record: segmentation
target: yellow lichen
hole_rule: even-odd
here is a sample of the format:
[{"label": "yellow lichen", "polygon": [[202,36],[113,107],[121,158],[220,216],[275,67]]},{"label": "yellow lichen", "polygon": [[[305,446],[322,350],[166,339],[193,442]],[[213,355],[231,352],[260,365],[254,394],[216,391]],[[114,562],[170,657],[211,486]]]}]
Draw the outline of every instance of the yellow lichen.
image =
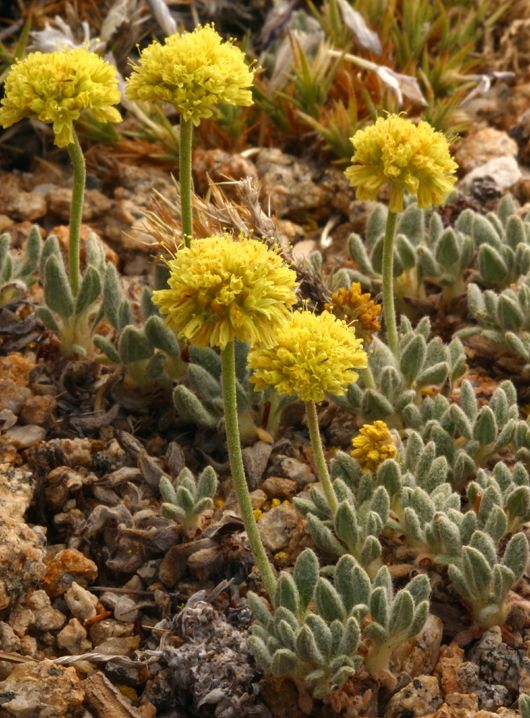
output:
[{"label": "yellow lichen", "polygon": [[453,189],[456,177],[452,176],[459,167],[450,154],[447,139],[441,132],[436,132],[428,122],[420,121],[418,125],[397,115],[390,115],[385,118],[379,117],[374,124],[363,130],[359,130],[351,139],[355,152],[352,158],[354,165],[344,171],[352,186],[357,186],[356,197],[362,200],[375,200],[380,187],[388,182],[392,187],[389,211],[396,213],[403,212],[403,197],[404,189],[417,198],[419,208],[428,208],[442,204]]}]

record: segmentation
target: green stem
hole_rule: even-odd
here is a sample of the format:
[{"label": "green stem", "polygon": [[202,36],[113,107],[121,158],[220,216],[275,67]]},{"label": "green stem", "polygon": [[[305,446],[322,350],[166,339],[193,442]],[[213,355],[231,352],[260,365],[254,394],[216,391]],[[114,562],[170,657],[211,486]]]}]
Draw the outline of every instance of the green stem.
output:
[{"label": "green stem", "polygon": [[73,142],[68,145],[68,149],[74,170],[72,198],[70,216],[69,241],[69,269],[71,290],[74,297],[78,294],[80,283],[80,234],[86,174],[85,161],[79,141],[74,129],[72,129],[73,137]]},{"label": "green stem", "polygon": [[179,174],[180,178],[181,204],[181,215],[183,239],[186,247],[189,247],[193,232],[192,209],[192,143],[193,125],[191,120],[184,120],[181,115],[180,132],[180,165]]},{"label": "green stem", "polygon": [[221,353],[222,369],[222,380],[225,422],[228,450],[232,476],[238,499],[241,514],[258,569],[271,599],[275,597],[276,582],[261,539],[252,507],[244,469],[240,442],[237,410],[236,393],[235,358],[234,341],[230,341]]},{"label": "green stem", "polygon": [[323,487],[326,498],[331,510],[335,514],[338,508],[338,502],[332,484],[327,467],[322,445],[319,428],[316,406],[314,402],[309,401],[305,403],[309,431],[315,462],[321,483]]},{"label": "green stem", "polygon": [[376,387],[372,372],[369,366],[360,370],[366,388],[369,389],[375,390]]},{"label": "green stem", "polygon": [[398,214],[389,211],[387,219],[384,241],[383,252],[382,283],[383,281],[383,304],[387,335],[388,345],[394,355],[397,355],[398,343],[398,338],[394,302],[393,274],[394,256],[394,242]]}]

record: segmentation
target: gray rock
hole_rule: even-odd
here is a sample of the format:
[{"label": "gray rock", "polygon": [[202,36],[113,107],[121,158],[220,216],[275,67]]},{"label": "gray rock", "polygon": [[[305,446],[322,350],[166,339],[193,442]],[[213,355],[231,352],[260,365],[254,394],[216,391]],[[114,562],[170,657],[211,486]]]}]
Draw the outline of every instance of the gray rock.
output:
[{"label": "gray rock", "polygon": [[265,471],[270,456],[272,451],[272,444],[262,441],[258,441],[251,446],[247,447],[242,450],[243,461],[250,491],[255,489],[260,481]]},{"label": "gray rock", "polygon": [[438,708],[443,704],[443,700],[440,695],[440,687],[437,678],[433,676],[421,675],[411,681],[406,687],[402,689],[392,697],[389,703],[385,714],[385,718],[401,718],[405,716],[408,718],[417,718],[435,713]]},{"label": "gray rock", "polygon": [[303,488],[308,484],[317,482],[316,477],[309,466],[291,457],[280,454],[276,458],[274,465],[269,471],[273,473],[281,473],[285,477],[295,481],[299,489]]},{"label": "gray rock", "polygon": [[299,522],[303,520],[301,516],[293,506],[289,504],[283,504],[265,513],[258,522],[258,529],[263,542],[266,548],[274,554],[287,546]]},{"label": "gray rock", "polygon": [[459,184],[459,188],[465,193],[469,194],[472,190],[474,182],[489,176],[494,181],[500,190],[504,190],[512,186],[522,177],[522,173],[516,160],[512,155],[497,157],[477,167],[466,175]]},{"label": "gray rock", "polygon": [[489,684],[486,682],[482,681],[473,688],[473,692],[478,698],[480,709],[494,712],[504,706],[510,706],[513,702],[513,698],[511,693],[505,686],[494,684]]}]

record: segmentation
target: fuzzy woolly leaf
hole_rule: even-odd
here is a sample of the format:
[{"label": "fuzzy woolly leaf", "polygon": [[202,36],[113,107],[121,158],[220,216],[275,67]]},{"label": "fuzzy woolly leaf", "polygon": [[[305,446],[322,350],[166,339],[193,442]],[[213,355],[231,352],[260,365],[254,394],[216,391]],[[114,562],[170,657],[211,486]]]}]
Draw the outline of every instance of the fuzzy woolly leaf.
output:
[{"label": "fuzzy woolly leaf", "polygon": [[217,476],[213,467],[207,466],[201,474],[197,483],[197,500],[200,500],[204,498],[208,498],[213,499],[217,489]]},{"label": "fuzzy woolly leaf", "polygon": [[339,595],[330,582],[320,578],[317,584],[315,592],[315,602],[319,613],[326,621],[330,622],[337,619],[342,621],[345,617],[345,610]]},{"label": "fuzzy woolly leaf", "polygon": [[357,649],[360,638],[360,629],[357,620],[353,617],[349,617],[346,623],[344,633],[338,653],[349,656],[353,655]]},{"label": "fuzzy woolly leaf", "polygon": [[175,389],[173,396],[173,400],[178,414],[184,418],[192,421],[199,425],[213,428],[217,426],[218,422],[218,418],[207,410],[197,396],[182,385],[178,385]]},{"label": "fuzzy woolly leaf", "polygon": [[164,321],[158,316],[154,315],[149,318],[145,325],[145,332],[147,337],[154,347],[167,354],[171,357],[180,357],[180,347],[175,333],[170,329],[164,325]]},{"label": "fuzzy woolly leaf", "polygon": [[52,254],[47,261],[44,270],[44,296],[47,307],[66,321],[71,317],[74,311],[74,302],[70,287],[62,261],[62,257],[58,259],[56,255]]},{"label": "fuzzy woolly leaf", "polygon": [[344,554],[345,550],[328,527],[324,525],[322,521],[312,514],[308,514],[307,519],[309,528],[314,541],[323,551],[340,556]]},{"label": "fuzzy woolly leaf", "polygon": [[489,589],[492,576],[492,569],[483,554],[478,550],[469,546],[465,546],[462,552],[462,564],[466,583],[475,599],[484,595]]},{"label": "fuzzy woolly leaf", "polygon": [[335,515],[335,532],[338,538],[345,542],[351,550],[354,550],[358,539],[358,530],[356,513],[352,505],[347,501],[343,501],[339,506]]},{"label": "fuzzy woolly leaf", "polygon": [[400,358],[400,368],[409,386],[411,386],[418,375],[424,363],[427,348],[424,338],[420,335],[416,335],[403,352]]},{"label": "fuzzy woolly leaf", "polygon": [[429,598],[430,592],[430,583],[428,577],[424,574],[419,574],[412,579],[404,589],[412,596],[415,606],[417,607]]},{"label": "fuzzy woolly leaf", "polygon": [[293,577],[289,574],[283,572],[278,579],[276,585],[276,589],[274,599],[274,605],[275,609],[282,607],[286,608],[297,617],[300,611],[300,599],[297,587]]},{"label": "fuzzy woolly leaf", "polygon": [[389,624],[388,622],[390,636],[396,636],[409,629],[412,623],[414,615],[414,602],[410,593],[405,590],[400,590],[393,602],[390,614]]},{"label": "fuzzy woolly leaf", "polygon": [[97,270],[92,266],[88,266],[87,270],[82,280],[79,292],[76,298],[75,305],[75,314],[78,316],[87,310],[98,298],[101,292],[101,279]]},{"label": "fuzzy woolly leaf", "polygon": [[177,497],[176,492],[172,484],[166,476],[162,476],[160,480],[159,487],[160,492],[164,502],[175,504],[177,503]]},{"label": "fuzzy woolly leaf", "polygon": [[314,592],[319,576],[319,563],[316,554],[310,549],[305,549],[298,557],[296,561],[293,573],[293,577],[298,590],[300,602],[300,612],[304,614],[313,597]]},{"label": "fuzzy woolly leaf", "polygon": [[[59,327],[51,311],[46,307],[38,307],[37,310],[39,317],[47,329],[54,331],[59,332]],[[118,362],[120,361],[120,357],[116,354],[118,357]],[[97,337],[93,338],[96,339]]]},{"label": "fuzzy woolly leaf", "polygon": [[482,446],[486,446],[493,443],[497,435],[497,426],[493,412],[489,406],[484,406],[479,412],[474,426],[473,437],[475,440],[479,441]]},{"label": "fuzzy woolly leaf", "polygon": [[528,560],[528,542],[524,534],[518,533],[513,536],[509,542],[502,560],[502,565],[506,566],[514,572],[515,580],[515,584],[519,581],[523,574]]},{"label": "fuzzy woolly leaf", "polygon": [[121,291],[119,277],[115,266],[109,262],[106,267],[103,285],[103,304],[105,315],[115,329],[119,329],[119,308],[121,301]]},{"label": "fuzzy woolly leaf", "polygon": [[330,629],[321,616],[309,613],[305,618],[304,624],[308,626],[313,634],[318,649],[326,659],[329,659],[331,651],[332,641],[332,634]]},{"label": "fuzzy woolly leaf", "polygon": [[384,587],[380,586],[375,588],[372,592],[370,604],[370,612],[375,621],[387,630],[390,614],[390,606],[387,594],[387,592]]},{"label": "fuzzy woolly leaf", "polygon": [[361,549],[359,559],[361,564],[368,567],[373,562],[380,558],[382,551],[380,541],[373,535],[367,537]]},{"label": "fuzzy woolly leaf", "polygon": [[304,660],[310,661],[318,666],[322,666],[326,664],[326,661],[323,655],[319,651],[313,634],[308,626],[304,625],[299,632],[296,641],[296,648],[298,656]]},{"label": "fuzzy woolly leaf", "polygon": [[274,653],[270,667],[272,674],[277,677],[290,674],[294,669],[298,660],[296,654],[292,651],[285,648],[281,648]]}]

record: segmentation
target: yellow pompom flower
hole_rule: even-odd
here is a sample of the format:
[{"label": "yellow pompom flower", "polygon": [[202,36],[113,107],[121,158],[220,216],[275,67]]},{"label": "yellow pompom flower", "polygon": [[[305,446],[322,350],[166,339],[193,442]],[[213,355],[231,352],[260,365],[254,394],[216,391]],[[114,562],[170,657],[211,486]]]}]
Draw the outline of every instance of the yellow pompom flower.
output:
[{"label": "yellow pompom flower", "polygon": [[255,391],[263,390],[268,385],[272,385],[278,393],[293,396],[296,392],[303,401],[321,403],[325,397],[325,391],[341,396],[346,386],[359,378],[354,368],[365,368],[367,364],[367,355],[362,349],[362,341],[356,337],[354,329],[325,310],[320,316],[303,309],[292,314],[288,322],[279,328],[275,334],[277,345],[272,348],[257,347],[249,352],[248,365],[254,371],[249,380],[255,384]]},{"label": "yellow pompom flower", "polygon": [[35,52],[13,65],[5,82],[5,92],[0,111],[0,124],[6,128],[26,117],[33,117],[45,123],[52,123],[55,136],[55,144],[62,147],[73,143],[73,126],[83,110],[90,109],[98,121],[121,122],[120,112],[113,106],[120,102],[121,96],[117,86],[116,68],[85,48],[71,50],[66,48],[50,53]]},{"label": "yellow pompom flower", "polygon": [[436,132],[429,123],[422,121],[417,125],[397,115],[390,115],[384,118],[379,117],[373,125],[356,133],[351,139],[355,152],[352,158],[354,165],[344,171],[352,186],[357,186],[356,197],[362,200],[375,200],[381,186],[389,181],[392,191],[389,210],[394,213],[403,212],[403,193],[405,188],[411,195],[417,196],[419,208],[429,208],[443,204],[447,196],[453,189],[457,177],[452,176],[459,167],[450,154],[447,139],[441,132]]},{"label": "yellow pompom flower", "polygon": [[170,273],[169,288],[153,292],[153,300],[167,316],[165,323],[183,338],[200,347],[217,346],[223,350],[235,338],[253,345],[257,343],[272,345],[275,340],[274,330],[288,318],[290,308],[297,302],[293,289],[296,284],[296,273],[284,265],[279,252],[268,248],[264,243],[241,233],[237,239],[228,234],[191,241],[189,248],[182,247],[169,262]]},{"label": "yellow pompom flower", "polygon": [[160,100],[172,104],[187,122],[191,120],[196,127],[202,119],[212,116],[212,106],[217,103],[247,106],[252,105],[251,87],[255,70],[246,64],[244,53],[230,42],[224,41],[212,26],[197,27],[192,33],[176,34],[166,38],[164,45],[154,42],[141,53],[139,65],[133,64],[133,71],[127,85],[126,96],[131,100],[151,101]]},{"label": "yellow pompom flower", "polygon": [[345,321],[349,324],[354,323],[354,328],[357,336],[365,343],[371,343],[373,340],[373,332],[377,332],[381,327],[377,319],[380,314],[382,309],[381,305],[375,304],[369,293],[362,293],[361,284],[353,282],[348,291],[342,286],[337,293],[333,293],[331,303],[326,303],[325,308],[333,313],[336,317]]},{"label": "yellow pompom flower", "polygon": [[363,471],[369,471],[375,473],[380,464],[386,460],[395,456],[397,452],[395,444],[395,438],[391,433],[384,421],[375,421],[373,425],[365,424],[360,430],[359,435],[352,440],[353,447],[355,447],[351,454],[359,463]]}]

